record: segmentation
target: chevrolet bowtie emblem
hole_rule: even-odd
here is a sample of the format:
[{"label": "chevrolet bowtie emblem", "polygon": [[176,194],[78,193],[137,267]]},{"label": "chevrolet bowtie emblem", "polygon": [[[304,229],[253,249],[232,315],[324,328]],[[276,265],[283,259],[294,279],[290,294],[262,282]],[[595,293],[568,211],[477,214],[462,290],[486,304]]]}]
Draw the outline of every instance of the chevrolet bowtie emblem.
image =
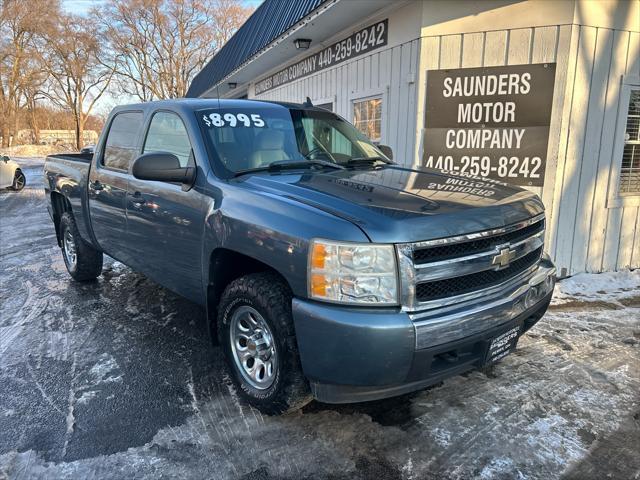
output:
[{"label": "chevrolet bowtie emblem", "polygon": [[501,249],[499,254],[493,257],[492,262],[493,265],[498,265],[501,269],[509,265],[511,261],[515,258],[516,252],[508,247]]}]

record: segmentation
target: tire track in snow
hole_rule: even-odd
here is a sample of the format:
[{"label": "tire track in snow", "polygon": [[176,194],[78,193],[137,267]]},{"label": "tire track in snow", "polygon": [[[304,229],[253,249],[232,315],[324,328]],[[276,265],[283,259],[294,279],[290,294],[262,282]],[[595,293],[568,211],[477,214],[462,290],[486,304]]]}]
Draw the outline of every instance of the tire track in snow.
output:
[{"label": "tire track in snow", "polygon": [[[5,327],[0,327],[0,356],[4,356],[5,353],[13,343],[16,338],[22,334],[26,325],[39,315],[45,311],[48,305],[48,299],[34,298],[36,294],[30,281],[25,281],[24,285],[27,291],[27,295],[25,301],[20,309],[12,318],[17,319],[15,323]],[[29,313],[24,316],[24,309],[30,309]]]}]

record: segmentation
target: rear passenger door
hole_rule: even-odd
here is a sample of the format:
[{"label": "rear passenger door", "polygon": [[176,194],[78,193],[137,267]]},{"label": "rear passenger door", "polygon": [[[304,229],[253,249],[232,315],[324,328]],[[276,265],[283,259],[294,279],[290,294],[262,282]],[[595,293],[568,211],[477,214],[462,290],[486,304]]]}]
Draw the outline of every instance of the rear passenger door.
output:
[{"label": "rear passenger door", "polygon": [[[127,200],[127,242],[135,262],[132,266],[164,286],[190,299],[201,303],[203,298],[202,273],[202,248],[204,225],[203,197],[195,187],[184,191],[181,184],[136,179],[133,175],[130,179]],[[165,111],[156,111],[151,118],[145,137],[142,153],[157,152],[167,152],[177,156],[182,166],[196,166],[188,133],[182,120],[176,113]]]},{"label": "rear passenger door", "polygon": [[109,126],[106,140],[96,153],[97,157],[95,167],[91,168],[89,176],[88,193],[91,224],[96,239],[101,249],[111,256],[129,265],[131,261],[126,244],[126,197],[129,178],[128,172],[131,164],[139,150],[140,135],[143,123],[143,113],[139,111],[124,111],[116,114],[112,119]]}]

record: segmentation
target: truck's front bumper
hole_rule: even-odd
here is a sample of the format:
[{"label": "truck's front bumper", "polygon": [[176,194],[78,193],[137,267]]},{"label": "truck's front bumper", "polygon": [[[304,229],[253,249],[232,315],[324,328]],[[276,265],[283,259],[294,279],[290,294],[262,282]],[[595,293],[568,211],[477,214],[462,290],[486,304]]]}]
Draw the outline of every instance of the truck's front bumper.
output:
[{"label": "truck's front bumper", "polygon": [[548,258],[541,260],[537,270],[527,283],[506,291],[500,298],[458,309],[450,308],[443,312],[432,311],[425,314],[410,314],[399,309],[348,308],[299,299],[293,300],[293,313],[302,365],[316,399],[329,403],[346,403],[372,400],[394,396],[421,389],[447,378],[482,365],[491,339],[518,325],[522,326],[521,332],[528,330],[543,316],[550,302],[555,282],[555,268]]}]

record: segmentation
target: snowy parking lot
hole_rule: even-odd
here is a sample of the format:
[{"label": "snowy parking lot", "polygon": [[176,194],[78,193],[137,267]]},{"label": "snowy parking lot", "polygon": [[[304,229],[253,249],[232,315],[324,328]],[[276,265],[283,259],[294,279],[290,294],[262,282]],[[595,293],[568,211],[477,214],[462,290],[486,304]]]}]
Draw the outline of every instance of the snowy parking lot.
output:
[{"label": "snowy parking lot", "polygon": [[595,275],[579,275],[560,283],[550,311],[519,343],[517,351],[486,372],[476,371],[448,380],[425,391],[385,401],[339,406],[311,403],[300,412],[282,417],[267,417],[239,401],[224,370],[219,349],[208,344],[202,310],[109,258],[102,275],[96,283],[77,284],[67,275],[46,209],[42,180],[43,159],[21,159],[28,186],[20,193],[0,191],[0,478],[232,478],[261,479],[284,478],[461,479],[640,478],[640,271]]}]

